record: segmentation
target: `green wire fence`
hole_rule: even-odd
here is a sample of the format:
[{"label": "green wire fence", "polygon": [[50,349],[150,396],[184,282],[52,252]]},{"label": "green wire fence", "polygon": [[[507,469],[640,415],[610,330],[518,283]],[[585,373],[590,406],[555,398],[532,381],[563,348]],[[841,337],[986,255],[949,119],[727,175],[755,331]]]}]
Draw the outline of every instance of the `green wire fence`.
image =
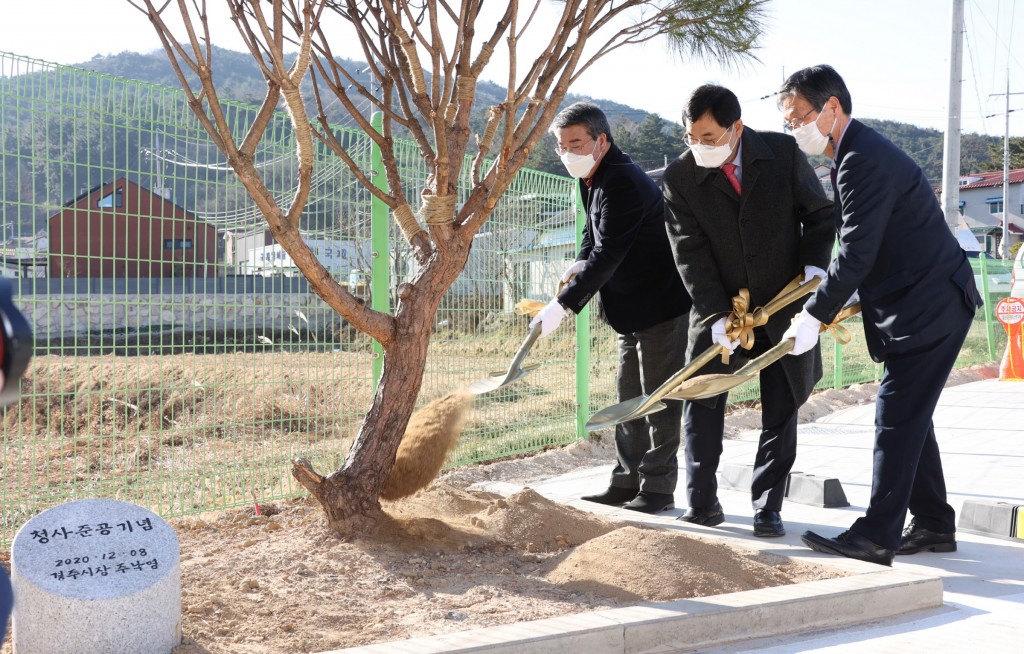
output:
[{"label": "green wire fence", "polygon": [[[0,52],[0,272],[14,284],[16,302],[33,327],[37,347],[17,404],[3,409],[0,449],[0,542],[7,544],[30,516],[61,502],[88,497],[110,497],[134,502],[170,517],[304,494],[290,475],[291,460],[306,456],[320,471],[340,468],[370,402],[381,361],[380,349],[312,294],[287,255],[271,238],[263,218],[177,90]],[[529,319],[512,313],[515,303],[524,298],[547,300],[578,250],[582,217],[572,179],[523,169],[476,238],[467,268],[447,294],[438,313],[420,403],[460,389],[481,376],[505,368],[527,332]],[[591,412],[613,403],[617,352],[613,332],[585,312],[533,348],[529,359],[544,365],[517,383],[476,399],[468,422],[447,463],[452,466],[520,454],[586,437],[584,425]],[[394,306],[397,285],[416,274],[414,258],[388,215],[341,162],[322,147],[315,162],[312,192],[299,228],[315,254],[338,281],[380,310]],[[290,123],[284,114],[275,116],[255,157],[272,193],[286,204],[297,172]],[[875,380],[881,371],[867,358],[854,323],[854,341],[838,349],[823,340],[828,371],[821,388]],[[1000,330],[992,327],[987,306],[962,356],[963,365],[992,360],[1001,353]],[[380,178],[379,159],[364,134],[342,123],[335,129],[361,168]],[[414,142],[397,143],[399,163],[410,190],[420,186],[427,174]],[[227,118],[240,139],[257,113],[250,105],[225,103]],[[755,386],[732,393],[733,402],[755,398]]]}]

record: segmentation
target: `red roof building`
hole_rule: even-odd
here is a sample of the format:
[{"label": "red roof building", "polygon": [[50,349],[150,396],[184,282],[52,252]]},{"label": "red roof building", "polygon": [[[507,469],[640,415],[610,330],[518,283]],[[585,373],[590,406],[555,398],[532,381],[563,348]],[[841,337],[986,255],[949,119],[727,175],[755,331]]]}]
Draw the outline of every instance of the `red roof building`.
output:
[{"label": "red roof building", "polygon": [[51,277],[98,277],[105,278],[136,277],[212,277],[217,276],[218,240],[215,226],[198,221],[194,214],[125,178],[120,178],[81,195],[49,219],[49,272]]}]

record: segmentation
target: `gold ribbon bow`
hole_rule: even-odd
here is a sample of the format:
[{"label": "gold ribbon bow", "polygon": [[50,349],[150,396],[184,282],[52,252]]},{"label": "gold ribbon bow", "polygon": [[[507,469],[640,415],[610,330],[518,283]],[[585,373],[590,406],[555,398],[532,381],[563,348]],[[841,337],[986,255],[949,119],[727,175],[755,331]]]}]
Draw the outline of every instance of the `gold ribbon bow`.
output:
[{"label": "gold ribbon bow", "polygon": [[[739,290],[739,294],[732,298],[733,309],[726,319],[726,334],[729,339],[739,341],[739,346],[749,351],[754,344],[753,329],[767,323],[769,316],[768,312],[762,307],[757,307],[752,311],[748,311],[749,303],[749,290],[745,288]],[[723,353],[723,362],[727,364],[727,353]]]},{"label": "gold ribbon bow", "polygon": [[[732,298],[733,309],[726,317],[726,336],[732,340],[739,340],[742,347],[747,350],[751,349],[754,343],[753,329],[765,324],[774,312],[816,289],[819,281],[815,279],[803,285],[803,275],[798,275],[777,294],[767,305],[748,311],[750,302],[748,288],[740,289],[737,295]],[[729,365],[729,352],[724,350],[721,355],[722,364]],[[715,314],[705,319],[703,323],[707,324],[719,318],[723,314]]]},{"label": "gold ribbon bow", "polygon": [[[754,328],[766,324],[770,315],[764,307],[757,307],[752,311],[748,311],[750,301],[748,289],[742,287],[732,299],[732,311],[726,316],[726,336],[731,340],[739,340],[739,346],[749,350],[754,346],[755,340],[753,332]],[[725,365],[729,365],[730,353],[727,349],[721,352],[721,362]],[[705,319],[704,324],[708,323],[719,318],[723,314],[715,314]]]},{"label": "gold ribbon bow", "polygon": [[836,342],[842,345],[846,345],[852,340],[852,336],[844,325],[838,324],[861,311],[860,303],[856,303],[843,308],[836,316],[830,324],[822,326],[821,331],[830,333]]}]

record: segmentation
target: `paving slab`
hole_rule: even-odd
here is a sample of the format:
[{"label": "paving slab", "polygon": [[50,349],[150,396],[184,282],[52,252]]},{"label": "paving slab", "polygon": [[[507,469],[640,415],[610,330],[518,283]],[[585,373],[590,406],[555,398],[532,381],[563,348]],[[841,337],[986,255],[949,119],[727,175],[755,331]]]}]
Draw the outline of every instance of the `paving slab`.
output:
[{"label": "paving slab", "polygon": [[689,651],[728,642],[856,624],[941,606],[943,586],[938,576],[892,570],[871,564],[848,562],[849,576],[744,592],[599,611],[387,643],[336,650],[323,654],[379,654],[400,652],[404,654],[524,654],[562,654],[570,652],[639,654],[645,652]]}]

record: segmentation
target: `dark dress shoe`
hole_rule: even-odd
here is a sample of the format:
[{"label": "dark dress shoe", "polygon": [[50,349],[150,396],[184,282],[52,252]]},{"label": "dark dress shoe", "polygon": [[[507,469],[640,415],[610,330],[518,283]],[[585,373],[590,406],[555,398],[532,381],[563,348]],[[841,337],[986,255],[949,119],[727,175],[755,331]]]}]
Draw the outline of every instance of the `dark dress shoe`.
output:
[{"label": "dark dress shoe", "polygon": [[900,548],[896,553],[900,555],[914,554],[923,550],[934,552],[955,552],[957,547],[955,532],[947,533],[935,532],[918,526],[912,521],[902,534]]},{"label": "dark dress shoe", "polygon": [[717,500],[712,506],[698,509],[691,507],[682,515],[676,519],[679,520],[704,526],[712,527],[721,524],[724,520],[724,513],[720,503]]},{"label": "dark dress shoe", "polygon": [[619,506],[631,501],[638,495],[639,490],[627,488],[611,486],[604,492],[596,495],[582,496],[581,500],[612,506]]},{"label": "dark dress shoe", "polygon": [[640,491],[640,493],[631,501],[622,508],[648,514],[654,514],[662,511],[675,509],[673,494],[665,494],[646,491]]},{"label": "dark dress shoe", "polygon": [[836,555],[891,567],[894,556],[894,551],[880,546],[860,535],[848,530],[833,538],[826,538],[808,530],[801,536],[801,540],[813,550],[828,554]]},{"label": "dark dress shoe", "polygon": [[785,529],[781,517],[780,512],[766,509],[760,509],[755,512],[753,523],[753,532],[756,537],[780,537],[785,535]]}]

